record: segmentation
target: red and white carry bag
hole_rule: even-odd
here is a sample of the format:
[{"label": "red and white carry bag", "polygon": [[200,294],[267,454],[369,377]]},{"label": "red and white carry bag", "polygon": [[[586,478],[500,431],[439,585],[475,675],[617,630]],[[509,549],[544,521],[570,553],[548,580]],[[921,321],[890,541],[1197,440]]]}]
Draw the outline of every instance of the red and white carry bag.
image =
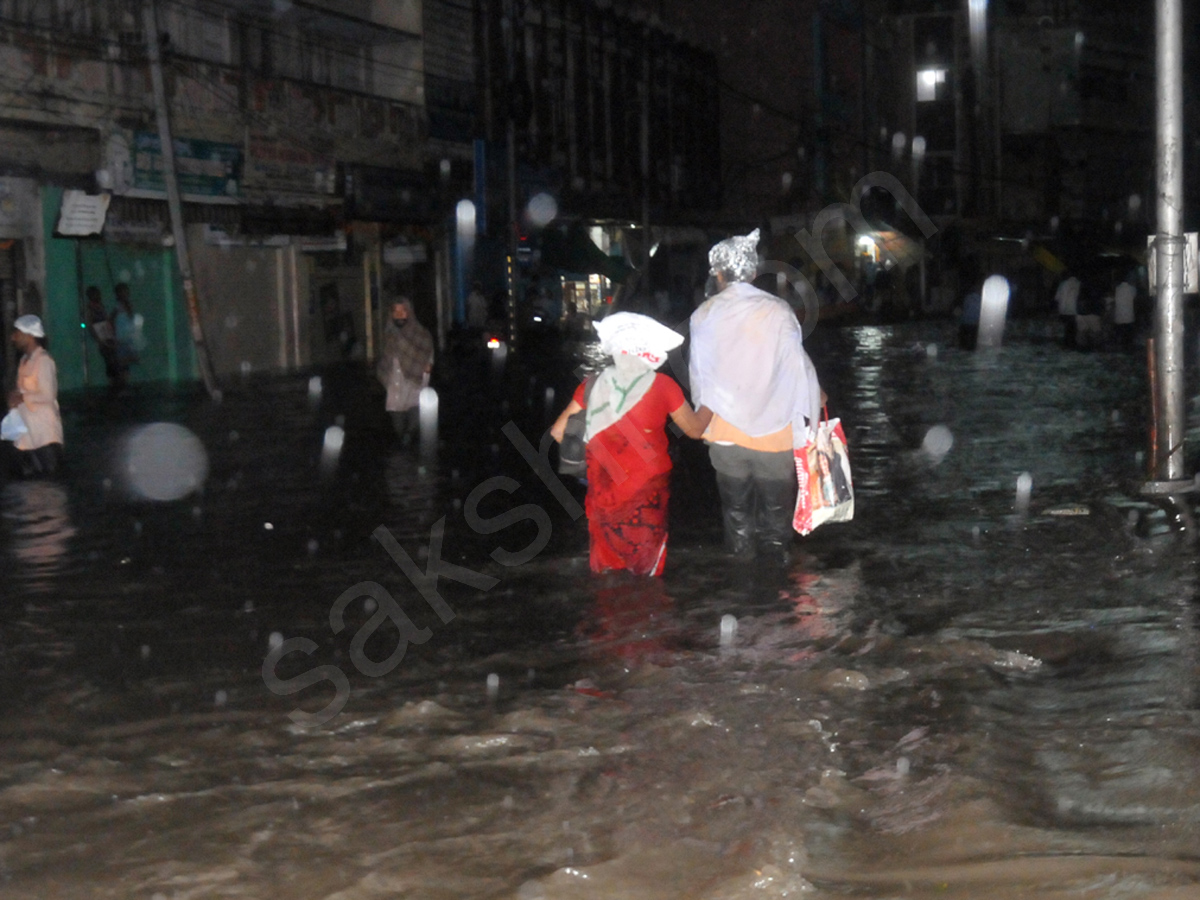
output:
[{"label": "red and white carry bag", "polygon": [[842,522],[852,520],[854,513],[854,494],[845,436],[840,420],[823,418],[818,427],[815,438],[804,447],[794,449],[798,483],[797,502],[793,522],[793,529],[804,536],[826,522]]}]

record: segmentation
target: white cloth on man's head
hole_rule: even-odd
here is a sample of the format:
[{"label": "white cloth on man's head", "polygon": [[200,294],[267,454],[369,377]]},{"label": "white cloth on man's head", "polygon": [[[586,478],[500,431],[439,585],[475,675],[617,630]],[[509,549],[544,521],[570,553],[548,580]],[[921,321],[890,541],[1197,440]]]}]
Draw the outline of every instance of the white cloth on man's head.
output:
[{"label": "white cloth on man's head", "polygon": [[709,251],[710,272],[724,272],[736,282],[751,282],[757,274],[758,264],[758,254],[757,249],[760,237],[759,228],[747,235],[731,237],[716,244]]},{"label": "white cloth on man's head", "polygon": [[655,370],[666,362],[669,352],[682,344],[683,336],[648,316],[625,312],[612,314],[594,324],[601,339],[601,350],[613,357],[614,363],[599,373],[588,396],[585,440],[589,440],[618,421],[644,397],[655,381]]},{"label": "white cloth on man's head", "polygon": [[794,445],[803,446],[807,438],[806,419],[814,428],[820,417],[820,388],[815,369],[803,346],[802,330],[794,312],[785,301],[743,282],[731,285],[700,306],[691,317],[691,342],[689,368],[693,404],[706,406],[731,425],[753,438],[774,434],[791,424]]}]

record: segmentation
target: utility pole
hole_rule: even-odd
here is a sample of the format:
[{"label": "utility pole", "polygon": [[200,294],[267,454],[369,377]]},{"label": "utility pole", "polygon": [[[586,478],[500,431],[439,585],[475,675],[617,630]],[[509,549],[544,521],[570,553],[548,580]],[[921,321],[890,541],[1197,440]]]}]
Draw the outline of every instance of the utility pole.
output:
[{"label": "utility pole", "polygon": [[650,46],[651,38],[651,25],[647,22],[643,28],[642,55],[642,73],[640,121],[640,168],[642,183],[642,208],[641,213],[643,236],[642,254],[643,276],[643,289],[650,290],[649,270],[651,243],[651,143],[650,139],[651,105],[652,99]]},{"label": "utility pole", "polygon": [[181,273],[183,288],[197,360],[205,388],[212,399],[219,400],[221,396],[204,336],[184,225],[175,164],[174,150],[163,76],[155,0],[145,0],[143,11],[143,29],[145,33],[162,158],[164,183],[166,189],[177,262]]},{"label": "utility pole", "polygon": [[1184,289],[1186,241],[1184,230],[1183,40],[1182,0],[1156,0],[1157,141],[1156,146],[1157,202],[1157,228],[1155,246],[1158,295],[1155,314],[1155,343],[1157,396],[1150,398],[1158,415],[1157,446],[1152,447],[1152,481],[1144,487],[1147,493],[1172,495],[1185,492],[1193,486],[1185,477],[1185,410],[1183,293]]},{"label": "utility pole", "polygon": [[507,231],[507,261],[506,272],[508,291],[507,309],[508,313],[508,349],[511,354],[517,352],[519,325],[518,319],[519,275],[518,265],[520,214],[518,203],[516,147],[516,128],[514,104],[517,100],[516,69],[516,54],[523,51],[518,45],[518,12],[516,0],[504,0],[503,17],[502,21],[506,69],[507,97],[504,107],[506,111],[506,140],[508,205],[509,219]]}]

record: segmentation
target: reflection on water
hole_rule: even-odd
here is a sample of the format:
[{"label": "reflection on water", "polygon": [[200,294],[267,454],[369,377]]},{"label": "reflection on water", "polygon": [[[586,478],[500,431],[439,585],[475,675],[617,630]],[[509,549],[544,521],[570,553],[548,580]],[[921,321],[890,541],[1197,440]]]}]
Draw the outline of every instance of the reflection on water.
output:
[{"label": "reflection on water", "polygon": [[58,573],[65,563],[69,544],[77,531],[71,521],[67,491],[60,483],[43,480],[9,482],[0,492],[0,515],[4,520],[8,547],[17,564],[18,577],[28,591],[39,593],[50,590]]},{"label": "reflection on water", "polygon": [[633,578],[620,575],[610,575],[594,579],[591,591],[592,600],[581,616],[579,632],[589,643],[594,654],[601,657],[610,657],[626,665],[636,667],[644,664],[669,665],[674,650],[672,637],[676,637],[679,627],[675,614],[675,604],[660,578]]},{"label": "reflection on water", "polygon": [[[860,499],[854,523],[823,527],[801,543],[787,572],[731,566],[721,553],[710,471],[681,455],[672,492],[688,515],[672,535],[672,562],[661,581],[589,576],[584,522],[570,519],[499,432],[503,421],[459,413],[454,390],[442,390],[442,469],[394,449],[389,423],[361,385],[328,376],[315,406],[302,378],[266,382],[260,394],[178,411],[209,448],[213,476],[202,500],[133,507],[86,480],[8,485],[0,497],[9,563],[1,572],[0,669],[9,702],[0,725],[0,893],[3,897],[478,898],[740,900],[804,896],[981,900],[1191,900],[1200,894],[1200,747],[1194,558],[1162,512],[1129,493],[1142,440],[1142,365],[1133,356],[1068,354],[1015,323],[993,360],[955,350],[949,325],[817,331],[809,342],[847,436]],[[384,583],[417,625],[434,633],[385,678],[360,677],[349,659],[350,641],[369,613],[355,606],[338,636],[328,626],[332,600],[358,581]],[[321,729],[295,726],[286,713],[328,703],[328,682],[284,698],[266,691],[259,671],[271,633],[308,637],[318,648],[287,677],[326,665],[345,671],[354,690],[343,714]],[[519,551],[535,529],[478,535],[464,524],[463,502],[483,479],[505,473],[522,486],[494,502],[542,503],[554,522],[550,548],[522,567],[496,565],[492,550]],[[444,560],[500,580],[487,592],[441,577],[435,586],[457,616],[443,623],[370,535],[382,523],[424,568],[431,525],[445,516]],[[342,415],[346,442],[337,472],[319,479],[322,435]],[[1014,485],[1022,472],[1032,475],[1026,516],[1013,517]],[[920,447],[937,425],[954,435],[936,461]],[[733,647],[719,647],[719,622],[728,614],[739,622]],[[82,422],[77,440],[103,445],[104,422]],[[386,658],[396,639],[381,627],[373,658]]]}]

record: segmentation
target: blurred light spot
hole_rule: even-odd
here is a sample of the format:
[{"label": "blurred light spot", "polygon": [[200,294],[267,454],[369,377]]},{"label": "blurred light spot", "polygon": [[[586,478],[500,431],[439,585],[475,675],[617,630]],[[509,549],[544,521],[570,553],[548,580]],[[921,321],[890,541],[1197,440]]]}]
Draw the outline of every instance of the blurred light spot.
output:
[{"label": "blurred light spot", "polygon": [[155,423],[137,428],[125,441],[123,451],[123,468],[130,490],[143,499],[162,501],[178,500],[202,488],[208,474],[208,458],[204,446],[196,435],[181,425],[170,423]]},{"label": "blurred light spot", "polygon": [[526,211],[530,224],[539,228],[547,226],[557,218],[558,212],[558,204],[554,197],[546,193],[540,193],[533,196],[528,203]]},{"label": "blurred light spot", "polygon": [[935,465],[939,464],[952,448],[954,441],[953,435],[949,428],[943,425],[934,425],[927,433],[923,441],[922,450]]}]

